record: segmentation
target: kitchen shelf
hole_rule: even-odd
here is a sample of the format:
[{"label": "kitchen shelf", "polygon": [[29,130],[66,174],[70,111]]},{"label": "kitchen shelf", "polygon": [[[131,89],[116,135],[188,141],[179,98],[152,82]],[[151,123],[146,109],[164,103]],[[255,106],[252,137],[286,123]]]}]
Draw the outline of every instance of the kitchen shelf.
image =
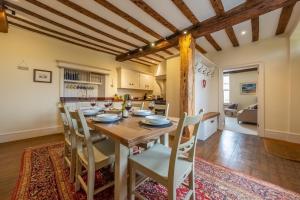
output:
[{"label": "kitchen shelf", "polygon": [[64,82],[72,83],[85,84],[101,85],[102,85],[102,83],[94,82],[84,81],[70,80],[66,80],[65,78]]}]

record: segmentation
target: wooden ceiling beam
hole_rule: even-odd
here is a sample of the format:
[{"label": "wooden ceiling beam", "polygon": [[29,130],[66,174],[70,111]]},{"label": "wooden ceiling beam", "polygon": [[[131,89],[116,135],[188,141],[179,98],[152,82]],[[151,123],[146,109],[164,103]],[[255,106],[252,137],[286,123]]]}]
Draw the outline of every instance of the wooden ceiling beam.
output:
[{"label": "wooden ceiling beam", "polygon": [[225,28],[225,31],[231,42],[234,47],[238,47],[239,45],[239,43],[234,31],[233,27],[232,26],[230,27]]},{"label": "wooden ceiling beam", "polygon": [[144,56],[145,58],[158,62],[159,63],[163,61],[161,60],[159,60],[148,56]]},{"label": "wooden ceiling beam", "polygon": [[136,63],[150,67],[151,65],[146,64],[142,62],[140,62],[136,60],[128,60],[128,61]]},{"label": "wooden ceiling beam", "polygon": [[285,7],[283,7],[280,17],[278,26],[276,31],[276,35],[279,35],[284,33],[288,24],[289,21],[292,13],[293,11],[293,9],[296,3],[289,5]]},{"label": "wooden ceiling beam", "polygon": [[[95,20],[108,26],[126,34],[145,43],[149,44],[151,42],[133,33],[129,32],[125,29],[109,21],[82,7],[68,0],[56,0],[68,7],[86,16]],[[117,8],[109,7],[116,12],[119,12],[120,16],[122,13],[123,15],[125,14],[130,17],[130,16],[125,13]],[[167,54],[174,55],[169,53],[171,52],[166,51]],[[132,21],[135,18],[131,18]],[[130,22],[133,23],[133,21]],[[136,20],[135,23],[137,22]],[[145,25],[144,28],[146,27]],[[109,5],[108,3],[107,5]],[[140,22],[139,24],[141,24]],[[161,36],[160,38],[162,38]]]},{"label": "wooden ceiling beam", "polygon": [[[234,47],[238,47],[239,45],[239,43],[234,31],[233,27],[231,26],[227,27],[225,27],[225,31],[231,42]],[[211,3],[217,15],[223,15],[225,11],[224,8],[223,4],[221,0],[210,0]]]},{"label": "wooden ceiling beam", "polygon": [[94,41],[108,45],[114,47],[124,50],[129,51],[129,49],[123,47],[100,39],[84,33],[69,27],[59,23],[51,20],[47,18],[37,14],[19,6],[14,4],[10,2],[5,2],[5,5],[22,12],[26,14],[39,19],[56,26],[71,32],[76,34],[90,39]]},{"label": "wooden ceiling beam", "polygon": [[37,0],[25,0],[28,2],[43,9],[47,10],[47,11],[59,16],[66,19],[71,21],[86,28],[91,30],[97,33],[105,36],[111,39],[119,42],[133,47],[138,48],[138,45],[136,45],[130,42],[128,42],[112,35],[98,29],[94,27],[76,19],[57,10],[47,5],[42,3]]},{"label": "wooden ceiling beam", "polygon": [[165,57],[156,53],[153,54],[153,55],[164,60],[165,60]]},{"label": "wooden ceiling beam", "polygon": [[85,43],[91,45],[104,49],[110,51],[117,53],[123,53],[123,52],[113,49],[107,47],[94,43],[76,37],[66,34],[60,32],[43,26],[37,24],[27,20],[14,15],[8,14],[8,17],[19,21],[27,24],[44,31],[50,32],[54,34],[55,34],[71,39]]},{"label": "wooden ceiling beam", "polygon": [[[197,18],[185,3],[183,0],[172,0],[172,1],[175,5],[190,22],[194,25],[199,24],[197,23],[201,23],[200,22]],[[197,50],[204,54],[204,52],[207,53],[202,47],[197,44],[196,45]],[[211,34],[209,37],[213,38],[212,37]],[[213,39],[215,42],[215,43],[217,42]],[[219,46],[218,43],[217,45]]]},{"label": "wooden ceiling beam", "polygon": [[[213,17],[185,29],[192,34],[194,38],[198,38],[206,35],[226,28],[227,27],[235,25],[250,19],[264,14],[285,6],[291,5],[297,2],[299,0],[252,0],[252,1],[244,3],[226,12],[222,15]],[[147,45],[143,47],[143,51],[141,52],[137,49],[127,53],[118,55],[115,60],[122,61],[146,55],[155,53],[178,45],[178,39],[182,33],[174,33],[174,34],[162,40],[157,41],[155,46]]]},{"label": "wooden ceiling beam", "polygon": [[166,27],[171,31],[174,32],[178,32],[177,28],[168,21],[152,8],[146,3],[142,0],[131,0],[131,2],[132,2],[149,15],[155,19],[160,23]]},{"label": "wooden ceiling beam", "polygon": [[210,34],[208,34],[204,36],[209,43],[218,51],[221,51],[222,49]]},{"label": "wooden ceiling beam", "polygon": [[58,1],[64,5],[86,16],[90,18],[108,26],[131,37],[147,44],[150,42],[144,38],[141,37],[134,33],[130,32],[126,29],[105,19],[98,15],[76,4],[69,0],[56,0]]},{"label": "wooden ceiling beam", "polygon": [[168,50],[165,50],[163,51],[169,55],[174,55],[174,53],[172,53],[172,52]]},{"label": "wooden ceiling beam", "polygon": [[181,12],[192,24],[196,24],[200,22],[199,21],[197,18],[185,3],[183,0],[172,0],[172,1],[175,5]]},{"label": "wooden ceiling beam", "polygon": [[252,41],[254,42],[259,40],[259,17],[255,17],[251,19],[252,33]]},{"label": "wooden ceiling beam", "polygon": [[0,32],[4,33],[8,33],[8,23],[7,16],[5,10],[4,1],[2,0],[0,0]]},{"label": "wooden ceiling beam", "polygon": [[159,63],[151,62],[150,61],[140,58],[135,59],[145,63],[152,65],[156,65]]},{"label": "wooden ceiling beam", "polygon": [[202,48],[202,47],[197,44],[195,44],[195,47],[200,53],[205,54],[208,52]]},{"label": "wooden ceiling beam", "polygon": [[33,32],[43,35],[60,40],[64,42],[65,42],[82,47],[93,50],[100,52],[105,53],[112,55],[117,55],[117,54],[107,51],[99,49],[85,45],[63,38],[50,34],[25,26],[14,22],[9,21],[8,23],[17,27]]},{"label": "wooden ceiling beam", "polygon": [[142,23],[126,13],[106,0],[95,0],[95,2],[96,2],[110,11],[116,14],[122,18],[126,20],[140,29],[152,36],[156,38],[157,39],[162,39],[163,37],[148,27],[146,26]]}]

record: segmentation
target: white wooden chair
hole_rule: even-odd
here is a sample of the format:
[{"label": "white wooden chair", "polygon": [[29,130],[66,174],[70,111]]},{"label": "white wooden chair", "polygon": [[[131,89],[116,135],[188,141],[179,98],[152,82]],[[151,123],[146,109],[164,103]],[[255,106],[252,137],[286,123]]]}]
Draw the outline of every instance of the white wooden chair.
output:
[{"label": "white wooden chair", "polygon": [[[61,116],[63,123],[65,140],[64,153],[64,161],[65,165],[69,167],[70,170],[69,177],[70,182],[74,182],[76,165],[76,135],[71,118],[68,106],[67,106],[63,104],[59,103],[58,106]],[[94,131],[90,129],[92,134],[92,142],[94,143],[107,138],[105,138],[105,137],[95,133]]]},{"label": "white wooden chair", "polygon": [[[130,186],[129,184],[130,199],[135,199],[135,196],[144,199],[136,190],[136,189],[142,182],[136,185],[136,174],[139,173],[153,179],[164,186],[168,189],[168,200],[176,200],[176,188],[182,184],[189,188],[188,192],[185,199],[195,199],[194,172],[194,162],[198,129],[202,120],[203,112],[196,116],[188,116],[185,112],[180,119],[175,137],[174,144],[172,149],[160,144],[155,144],[154,146],[138,155],[131,155],[129,159],[130,163]],[[180,144],[184,128],[192,125],[194,126],[193,135],[187,142]],[[184,181],[189,176],[189,184],[185,184]]]},{"label": "white wooden chair", "polygon": [[76,144],[74,131],[71,120],[70,115],[66,106],[63,106],[63,104],[59,104],[58,106],[63,123],[64,131],[64,138],[65,136],[64,143],[64,153],[63,158],[64,156],[64,162],[70,169],[69,178],[70,182],[74,182],[75,168],[76,154]]},{"label": "white wooden chair", "polygon": [[[165,143],[167,146],[168,144],[168,134],[166,134],[157,139],[153,139],[139,144],[136,146],[143,148],[143,149],[147,149],[151,147],[154,143],[158,142]],[[169,109],[169,103],[164,104],[166,105],[162,105],[156,104],[154,106],[154,110],[155,114],[159,114],[159,116],[162,110],[163,112],[163,116],[168,117]],[[155,112],[158,111],[158,113]]]},{"label": "white wooden chair", "polygon": [[136,102],[132,103],[132,108],[135,109],[136,109],[136,108],[141,110],[144,109],[144,102],[142,101],[140,102]]},{"label": "white wooden chair", "polygon": [[165,113],[161,115],[163,115],[167,118],[168,117],[169,109],[169,103],[164,104],[166,105],[162,105],[156,104],[154,106],[154,110],[155,114],[159,114],[160,116],[160,111],[162,111]]},{"label": "white wooden chair", "polygon": [[[77,111],[75,112],[70,112],[74,128],[76,132],[77,140],[77,156],[76,163],[75,186],[75,190],[78,191],[81,187],[87,194],[87,199],[92,200],[94,195],[114,185],[113,181],[99,188],[94,189],[95,181],[95,172],[100,169],[114,164],[115,157],[114,152],[114,143],[110,139],[102,140],[96,143],[93,143],[89,128],[85,118],[81,111]],[[82,165],[87,171],[87,185],[84,181],[82,177]]]}]

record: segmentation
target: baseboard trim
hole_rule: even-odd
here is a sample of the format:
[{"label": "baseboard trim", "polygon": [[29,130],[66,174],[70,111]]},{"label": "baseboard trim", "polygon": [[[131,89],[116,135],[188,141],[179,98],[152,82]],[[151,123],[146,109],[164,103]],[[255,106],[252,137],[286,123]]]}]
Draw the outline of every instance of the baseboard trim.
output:
[{"label": "baseboard trim", "polygon": [[286,141],[294,143],[296,143],[300,144],[300,133],[294,133],[286,131],[282,131],[269,129],[265,129],[265,133],[264,137],[269,138],[280,140]]},{"label": "baseboard trim", "polygon": [[2,143],[20,140],[25,139],[42,136],[54,134],[61,133],[63,129],[62,128],[61,126],[55,126],[51,127],[47,127],[34,129],[20,130],[16,131],[6,132],[2,134],[0,132],[0,143]]}]

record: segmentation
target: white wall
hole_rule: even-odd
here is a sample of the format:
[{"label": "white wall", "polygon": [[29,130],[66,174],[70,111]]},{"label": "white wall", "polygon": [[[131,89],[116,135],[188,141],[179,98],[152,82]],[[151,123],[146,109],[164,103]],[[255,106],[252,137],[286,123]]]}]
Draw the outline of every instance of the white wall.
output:
[{"label": "white wall", "polygon": [[[195,110],[196,112],[203,108],[205,112],[218,112],[218,69],[216,69],[214,77],[210,78],[205,77],[196,71],[195,76]],[[167,93],[166,98],[170,105],[170,116],[179,117],[180,111],[180,58],[179,56],[167,60],[166,68],[167,80]],[[197,52],[196,58],[204,62],[208,66],[215,66],[211,62],[203,57],[200,58],[200,56]],[[206,88],[202,88],[201,81],[206,78],[207,83]]]},{"label": "white wall", "polygon": [[251,72],[233,73],[229,74],[230,84],[230,102],[233,103],[237,103],[239,104],[238,109],[239,110],[243,109],[249,106],[249,105],[257,103],[257,98],[256,94],[252,94],[244,95],[246,94],[241,94],[241,84],[244,83],[254,82],[257,83],[258,77],[258,72],[256,71],[249,71]]},{"label": "white wall", "polygon": [[[0,58],[1,62],[0,67],[0,90],[1,94],[0,113],[0,142],[15,139],[25,138],[29,135],[36,136],[55,132],[59,131],[60,126],[56,105],[59,100],[59,70],[55,60],[62,60],[110,69],[112,70],[109,80],[109,86],[112,78],[115,86],[106,90],[106,96],[113,96],[117,92],[117,73],[116,68],[120,66],[124,66],[124,63],[116,62],[114,56],[97,52],[33,33],[16,28],[11,26],[8,34],[0,34],[1,48]],[[33,82],[33,68],[41,69],[53,71],[53,82],[50,84]],[[126,62],[127,67],[143,71],[152,72],[152,68],[136,64],[131,62]],[[29,68],[29,71],[18,70],[17,67],[21,63],[23,59]]]},{"label": "white wall", "polygon": [[[208,77],[198,72],[195,73],[195,110],[197,113],[200,109],[204,109],[204,112],[218,112],[218,100],[219,93],[218,95],[219,85],[219,80],[218,69],[217,67],[216,69],[214,64],[208,61],[204,56],[200,56],[197,52],[196,56],[196,60],[197,59],[203,63],[208,67],[212,69],[215,68],[215,71],[213,77]],[[206,80],[206,85],[205,89],[202,85],[203,80]]]},{"label": "white wall", "polygon": [[179,56],[167,60],[166,65],[166,79],[167,77],[166,86],[166,99],[168,103],[169,101],[170,107],[169,112],[169,116],[174,117],[179,117],[180,113],[179,112],[180,106],[179,102],[180,98],[180,58]]},{"label": "white wall", "polygon": [[282,132],[288,131],[289,127],[288,117],[289,113],[288,109],[289,97],[289,42],[287,38],[276,37],[274,38],[253,43],[237,48],[233,48],[220,52],[207,54],[207,57],[215,63],[219,67],[224,68],[231,68],[233,67],[256,63],[262,63],[265,68],[265,128]]},{"label": "white wall", "polygon": [[300,85],[300,22],[292,35],[291,34],[290,41],[290,93],[290,109],[289,107],[290,113],[290,131],[294,133],[298,133],[300,134]]}]

